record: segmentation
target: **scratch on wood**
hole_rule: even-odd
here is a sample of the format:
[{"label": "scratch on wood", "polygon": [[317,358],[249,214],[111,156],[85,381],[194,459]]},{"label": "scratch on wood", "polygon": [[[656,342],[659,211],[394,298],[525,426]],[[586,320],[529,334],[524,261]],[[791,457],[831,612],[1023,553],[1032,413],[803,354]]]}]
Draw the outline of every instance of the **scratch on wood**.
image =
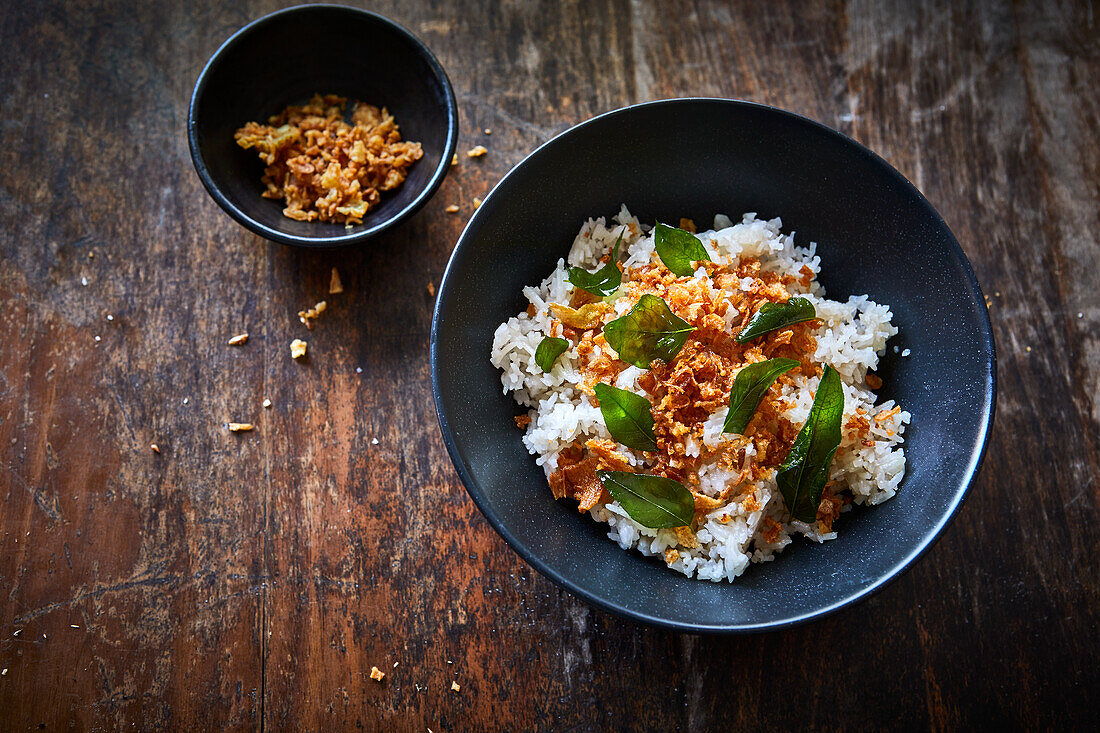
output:
[{"label": "scratch on wood", "polygon": [[[164,587],[172,591],[182,584],[188,584],[214,577],[214,572],[204,572],[186,576],[172,575],[153,575],[149,577],[136,576],[121,582],[96,586],[89,590],[81,586],[74,596],[66,600],[51,603],[11,619],[13,624],[22,624],[61,609],[72,608],[83,601],[98,598],[110,594],[145,588]],[[150,570],[154,572],[163,568],[163,562],[158,567]]]},{"label": "scratch on wood", "polygon": [[649,37],[651,26],[653,19],[647,11],[647,7],[639,0],[631,0],[631,44],[634,68],[635,102],[650,101],[654,79],[653,74],[646,60],[645,50],[642,44],[643,38]]},{"label": "scratch on wood", "polygon": [[123,421],[130,435],[132,441],[136,442],[136,436],[130,424],[127,411],[119,395],[113,386],[108,385],[108,389],[115,398],[121,410]]},{"label": "scratch on wood", "polygon": [[13,466],[5,465],[4,467],[8,472],[27,492],[31,494],[35,504],[47,517],[53,521],[59,521],[63,519],[58,499],[56,496],[48,498],[43,490],[37,487],[33,487],[20,476]]},{"label": "scratch on wood", "polygon": [[501,120],[506,123],[535,135],[541,141],[547,140],[559,131],[555,128],[540,126],[505,111],[501,107],[486,100],[476,93],[464,92],[458,95],[461,102],[475,106],[488,111]]}]

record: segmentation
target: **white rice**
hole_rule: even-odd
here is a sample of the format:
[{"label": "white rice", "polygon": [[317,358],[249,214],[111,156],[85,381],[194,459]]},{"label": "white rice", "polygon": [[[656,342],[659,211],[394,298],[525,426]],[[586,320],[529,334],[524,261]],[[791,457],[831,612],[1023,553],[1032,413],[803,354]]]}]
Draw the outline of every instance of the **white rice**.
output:
[{"label": "white rice", "polygon": [[[535,350],[552,329],[548,303],[569,303],[573,286],[567,282],[568,265],[593,270],[622,234],[625,283],[630,268],[650,263],[655,240],[624,205],[614,220],[590,219],[582,226],[568,255],[540,285],[523,289],[535,315],[524,312],[503,322],[495,331],[491,354],[492,363],[502,370],[502,385],[527,411],[531,421],[522,439],[548,476],[557,469],[558,453],[577,439],[610,438],[600,411],[578,387],[583,379],[577,350],[571,345],[547,374],[534,363]],[[891,400],[878,405],[864,378],[876,366],[889,338],[897,333],[889,307],[872,302],[866,295],[851,296],[844,302],[829,300],[816,280],[821,268],[815,245],[796,247],[793,234],[783,234],[780,219],[760,220],[748,212],[737,225],[723,215],[715,216],[714,229],[697,234],[714,262],[735,263],[742,257],[758,257],[763,269],[798,277],[804,265],[815,274],[808,287],[795,280],[786,290],[811,300],[822,323],[813,333],[818,345],[813,360],[834,366],[842,379],[845,398],[844,425],[861,409],[871,418],[896,406]],[[663,555],[667,549],[676,548],[678,557],[668,566],[686,575],[714,581],[735,579],[753,562],[768,562],[799,534],[821,543],[836,537],[836,532],[820,533],[817,526],[791,520],[773,477],[750,483],[744,492],[710,513],[697,531],[698,548],[679,547],[675,531],[648,529],[633,521],[616,501],[594,506],[589,515],[609,525],[608,537],[625,549],[635,549],[645,555]],[[854,503],[875,505],[894,497],[906,467],[901,437],[911,416],[905,410],[885,420],[871,419],[870,436],[861,436],[845,427],[829,478],[851,491]],[[807,419],[819,378],[798,377],[782,388],[782,397],[793,404],[782,416],[798,427]],[[721,469],[716,462],[700,465],[698,491],[715,497],[739,475]],[[699,455],[701,447],[712,449],[736,437],[721,433],[727,408],[718,409],[704,424],[702,447],[689,442],[688,455]],[[631,366],[619,374],[615,386],[645,394],[635,383],[644,370]],[[779,537],[767,543],[763,529],[765,516],[780,525]],[[618,450],[634,465],[643,465],[642,456],[621,445]],[[628,297],[615,301],[616,314],[621,315],[635,305]],[[744,460],[750,463],[754,452],[750,444]],[[728,328],[738,311],[730,307]],[[707,277],[701,267],[695,277]]]}]

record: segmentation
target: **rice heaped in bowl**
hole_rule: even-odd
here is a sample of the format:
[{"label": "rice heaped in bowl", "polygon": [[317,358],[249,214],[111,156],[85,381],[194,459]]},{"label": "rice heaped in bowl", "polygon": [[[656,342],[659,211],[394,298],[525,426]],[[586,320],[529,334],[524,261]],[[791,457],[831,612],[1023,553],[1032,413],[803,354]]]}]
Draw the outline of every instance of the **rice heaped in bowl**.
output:
[{"label": "rice heaped in bowl", "polygon": [[[835,520],[853,504],[877,504],[894,497],[906,467],[901,438],[910,415],[890,400],[879,404],[872,390],[882,385],[874,373],[889,338],[897,333],[889,307],[855,295],[842,302],[827,299],[816,279],[821,265],[813,244],[799,248],[777,219],[762,221],[747,213],[739,224],[717,215],[712,230],[695,235],[707,254],[677,276],[655,249],[655,230],[643,225],[624,207],[610,224],[603,218],[587,220],[567,256],[538,287],[525,287],[528,309],[498,326],[490,359],[502,372],[503,389],[530,410],[517,417],[525,445],[545,472],[555,497],[575,499],[580,510],[609,525],[608,536],[624,548],[659,557],[672,569],[699,579],[732,581],[752,563],[769,561],[799,533],[819,543],[836,537]],[[776,476],[790,470],[816,415],[815,400],[824,375],[831,374],[844,398],[835,455],[825,462],[809,516],[802,505],[792,516]],[[607,324],[635,313],[644,295],[660,297],[687,334],[673,356],[642,364],[615,351],[604,335]],[[660,477],[690,492],[689,512],[683,524],[643,522],[608,491],[608,479],[626,474]],[[611,387],[640,396],[649,404],[648,449],[627,446],[614,437],[594,392]],[[768,361],[789,365],[764,390],[748,422],[732,432],[727,421],[731,391],[747,366]],[[738,340],[765,305],[803,303],[812,305],[812,318],[779,325],[744,343]],[[621,262],[621,284],[605,297],[572,285],[570,267],[599,273]],[[549,363],[543,345],[557,339],[562,352]]]}]

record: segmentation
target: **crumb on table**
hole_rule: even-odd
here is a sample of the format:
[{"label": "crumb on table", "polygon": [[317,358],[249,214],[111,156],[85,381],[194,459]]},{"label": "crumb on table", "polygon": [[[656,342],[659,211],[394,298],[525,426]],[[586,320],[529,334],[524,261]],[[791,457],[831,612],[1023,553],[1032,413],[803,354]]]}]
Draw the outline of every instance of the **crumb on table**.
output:
[{"label": "crumb on table", "polygon": [[488,149],[481,145],[477,145],[466,153],[469,158],[477,158],[483,156],[488,153]]},{"label": "crumb on table", "polygon": [[255,427],[250,423],[246,423],[230,422],[228,425],[230,432],[245,432],[252,431]]},{"label": "crumb on table", "polygon": [[333,267],[331,270],[329,289],[329,294],[339,294],[344,292],[344,291],[337,267]]},{"label": "crumb on table", "polygon": [[300,339],[294,339],[290,344],[290,350],[292,358],[297,359],[304,357],[307,352],[307,342]]},{"label": "crumb on table", "polygon": [[248,333],[242,333],[231,337],[228,341],[228,345],[234,346],[243,345],[247,343],[249,337]]},{"label": "crumb on table", "polygon": [[377,666],[372,666],[370,674],[370,678],[378,682],[381,682],[385,676],[385,673],[380,670]]},{"label": "crumb on table", "polygon": [[307,329],[313,330],[313,325],[312,321],[318,318],[327,308],[327,302],[322,300],[318,302],[312,307],[306,310],[299,311],[298,315],[300,322],[306,325]]}]

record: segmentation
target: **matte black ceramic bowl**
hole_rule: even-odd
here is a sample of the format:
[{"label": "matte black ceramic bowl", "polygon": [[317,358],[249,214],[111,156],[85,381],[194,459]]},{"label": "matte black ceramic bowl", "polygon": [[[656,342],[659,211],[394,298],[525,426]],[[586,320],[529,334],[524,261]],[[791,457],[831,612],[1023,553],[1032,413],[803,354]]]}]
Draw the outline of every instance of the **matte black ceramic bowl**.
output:
[{"label": "matte black ceramic bowl", "polygon": [[[440,288],[432,326],[431,361],[435,402],[446,446],[470,494],[495,529],[529,563],[559,585],[595,605],[637,620],[686,631],[745,631],[788,626],[838,609],[881,588],[926,550],[958,509],[980,464],[994,412],[996,355],[981,289],[958,243],[932,206],[903,176],[867,149],[829,128],[793,114],[755,104],[713,99],[685,99],[650,103],[611,112],[572,128],[533,152],[497,185],[471,219],[453,253]],[[881,398],[898,400],[913,415],[905,440],[907,473],[896,498],[872,508],[858,507],[838,520],[839,538],[820,545],[798,539],[771,563],[753,565],[732,584],[691,580],[606,539],[606,527],[577,512],[572,502],[554,502],[542,472],[525,449],[512,417],[523,412],[501,388],[500,376],[488,359],[495,327],[526,306],[521,287],[540,282],[567,253],[578,228],[589,216],[613,216],[624,202],[642,222],[677,221],[683,216],[708,225],[716,213],[780,216],[802,245],[816,240],[822,261],[821,282],[834,300],[865,293],[892,308],[900,335],[892,339],[879,371],[884,380]],[[913,350],[909,357],[895,355],[893,345]]]},{"label": "matte black ceramic bowl", "polygon": [[[435,193],[448,171],[458,136],[457,105],[448,77],[428,48],[405,28],[377,14],[345,6],[305,4],[259,18],[234,34],[216,51],[199,76],[190,103],[187,134],[194,165],[207,191],[228,214],[256,234],[284,244],[304,246],[333,246],[361,242],[408,218]],[[283,202],[261,197],[263,165],[255,151],[241,149],[232,138],[236,129],[250,121],[263,121],[289,104],[305,103],[314,93],[346,95],[350,107],[356,100],[388,108],[397,120],[403,139],[422,142],[424,156],[410,168],[407,180],[394,191],[382,194],[382,201],[351,229],[342,224],[294,221],[282,215]]]}]

